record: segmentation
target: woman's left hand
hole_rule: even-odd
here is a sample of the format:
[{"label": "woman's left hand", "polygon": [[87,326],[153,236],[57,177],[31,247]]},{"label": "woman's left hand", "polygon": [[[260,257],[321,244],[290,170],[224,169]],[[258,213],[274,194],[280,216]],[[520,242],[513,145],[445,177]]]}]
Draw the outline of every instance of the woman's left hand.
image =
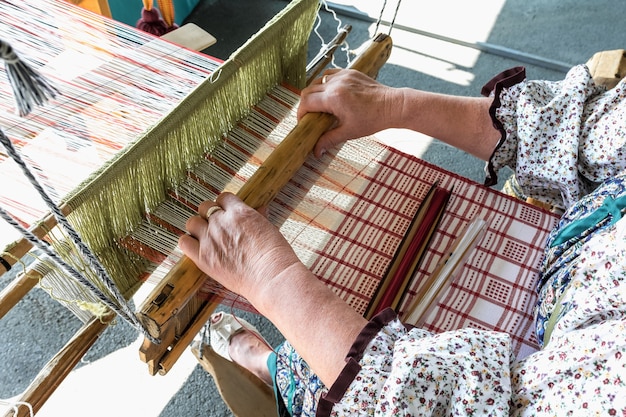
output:
[{"label": "woman's left hand", "polygon": [[300,262],[290,245],[275,227],[261,214],[244,203],[240,198],[230,193],[222,193],[215,202],[207,201],[200,204],[198,211],[200,215],[191,217],[185,224],[189,234],[180,237],[179,246],[185,255],[191,259],[199,268],[228,289],[245,297],[254,303],[255,294],[261,293],[264,286],[269,285],[272,279],[291,266]]}]

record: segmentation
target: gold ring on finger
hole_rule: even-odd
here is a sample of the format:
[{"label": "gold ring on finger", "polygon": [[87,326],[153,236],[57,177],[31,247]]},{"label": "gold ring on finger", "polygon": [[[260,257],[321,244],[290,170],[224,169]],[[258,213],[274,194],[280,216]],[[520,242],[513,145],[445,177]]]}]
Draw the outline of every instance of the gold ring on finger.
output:
[{"label": "gold ring on finger", "polygon": [[211,206],[206,212],[205,215],[205,219],[208,221],[211,215],[222,209],[220,206],[216,205],[215,206]]}]

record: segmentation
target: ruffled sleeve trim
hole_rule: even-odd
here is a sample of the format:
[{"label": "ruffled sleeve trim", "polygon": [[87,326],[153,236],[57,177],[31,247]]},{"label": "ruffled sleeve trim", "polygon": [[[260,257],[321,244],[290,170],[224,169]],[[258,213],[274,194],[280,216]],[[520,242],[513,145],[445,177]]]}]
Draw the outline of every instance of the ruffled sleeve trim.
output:
[{"label": "ruffled sleeve trim", "polygon": [[486,172],[485,186],[493,186],[498,182],[497,173],[493,163],[493,157],[500,148],[506,139],[506,131],[503,124],[497,119],[496,114],[497,110],[501,106],[500,95],[503,89],[511,87],[522,82],[526,79],[525,67],[515,67],[502,72],[497,75],[482,87],[481,94],[486,97],[493,95],[493,101],[489,109],[489,113],[494,127],[500,132],[501,137],[488,161],[486,168]]},{"label": "ruffled sleeve trim", "polygon": [[319,401],[316,413],[316,417],[330,416],[333,407],[336,403],[340,402],[351,384],[359,373],[361,369],[359,362],[362,358],[369,344],[384,327],[397,318],[397,314],[391,309],[385,309],[370,320],[357,337],[350,350],[347,356],[345,366],[335,382],[328,391]]}]

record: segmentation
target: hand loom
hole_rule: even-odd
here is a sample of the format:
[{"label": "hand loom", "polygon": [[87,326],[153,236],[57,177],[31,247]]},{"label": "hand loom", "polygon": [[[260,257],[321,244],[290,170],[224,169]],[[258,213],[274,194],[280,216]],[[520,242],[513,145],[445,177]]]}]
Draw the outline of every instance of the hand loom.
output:
[{"label": "hand loom", "polygon": [[[75,158],[91,158],[100,166],[64,165],[57,179],[52,172],[44,183],[62,203],[63,211],[80,230],[81,235],[111,272],[121,293],[128,298],[141,283],[150,263],[116,243],[149,211],[157,206],[191,166],[197,163],[269,88],[281,82],[302,86],[308,36],[318,7],[315,1],[294,2],[257,37],[225,63],[197,55],[178,46],[153,38],[114,22],[91,15],[60,1],[49,1],[32,5],[4,2],[0,11],[6,21],[24,22],[13,27],[3,27],[3,36],[20,44],[19,52],[25,56],[35,56],[62,92],[60,98],[48,108],[35,111],[28,121],[19,120],[10,113],[3,114],[3,126],[33,165],[42,168],[43,153],[76,152]],[[52,362],[42,381],[35,381],[22,400],[37,410],[65,374],[70,371],[111,318],[102,310],[93,318],[95,299],[87,297],[87,311],[78,311],[88,323]],[[16,179],[14,192],[3,199],[23,225],[33,225],[39,235],[54,241],[53,219],[37,225],[41,215],[37,203],[27,210],[19,210],[31,199]],[[15,263],[29,245],[21,241],[4,252],[5,266]],[[85,294],[80,287],[74,293],[54,295],[71,306]],[[72,258],[66,239],[60,231],[58,250]],[[3,310],[17,301],[10,295],[3,298]],[[267,39],[282,39],[284,43],[270,43]],[[4,163],[2,167],[12,174],[10,164]],[[40,50],[40,44],[50,45],[49,50]],[[15,204],[16,194],[25,200]],[[207,79],[220,67],[214,78]],[[90,211],[94,217],[83,216]]]},{"label": "hand loom", "polygon": [[[489,227],[476,252],[424,322],[424,328],[438,332],[471,325],[512,333],[516,351],[527,351],[535,346],[529,329],[535,279],[541,257],[543,240],[557,217],[365,138],[348,143],[319,160],[307,156],[315,142],[332,120],[326,115],[310,115],[296,126],[294,112],[298,96],[292,89],[304,86],[306,45],[317,10],[317,1],[295,0],[224,63],[78,10],[60,1],[48,0],[32,5],[15,2],[0,3],[0,14],[7,21],[28,22],[29,31],[1,26],[3,37],[14,39],[19,53],[34,57],[42,72],[56,84],[62,95],[22,120],[6,110],[0,124],[33,166],[46,173],[42,180],[71,222],[114,279],[116,287],[127,300],[147,279],[157,284],[136,315],[144,332],[149,336],[140,352],[151,373],[166,374],[219,302],[250,309],[246,302],[207,279],[175,249],[177,236],[184,231],[184,223],[202,200],[215,198],[223,189],[236,192],[250,205],[257,208],[271,201],[270,218],[281,230],[306,265],[357,311],[364,312],[426,192],[436,182],[454,192],[398,312],[402,315],[453,240],[478,213],[487,216]],[[37,411],[111,320],[110,309],[78,285],[58,277],[58,272],[43,258],[27,273],[46,283],[58,279],[65,292],[52,293],[86,323],[21,397]],[[98,283],[55,222],[14,172],[4,155],[0,155],[0,170],[15,179],[15,189],[0,193],[0,206],[7,207],[20,222],[47,240],[82,272]],[[391,51],[390,38],[382,35],[352,66],[373,76]],[[1,315],[27,291],[26,279],[16,280],[0,297]],[[14,265],[31,246],[20,240],[2,253],[4,267]],[[48,152],[65,160],[62,169],[43,158]],[[73,68],[60,68],[60,57],[83,63]],[[269,165],[277,162],[285,165],[276,179]],[[299,153],[282,146],[303,139]],[[28,42],[37,33],[46,40]],[[67,174],[77,168],[83,175]]]}]

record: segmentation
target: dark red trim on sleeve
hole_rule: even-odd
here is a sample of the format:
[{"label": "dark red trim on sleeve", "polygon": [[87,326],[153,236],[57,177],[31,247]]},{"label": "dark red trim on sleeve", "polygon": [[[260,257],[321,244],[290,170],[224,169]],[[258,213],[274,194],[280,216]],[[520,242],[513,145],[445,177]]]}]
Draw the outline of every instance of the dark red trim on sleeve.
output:
[{"label": "dark red trim on sleeve", "polygon": [[316,413],[316,417],[322,417],[329,416],[335,403],[340,402],[345,393],[352,382],[361,370],[359,363],[368,345],[371,341],[380,331],[385,326],[390,322],[396,319],[397,315],[394,310],[388,308],[379,313],[369,321],[357,337],[348,354],[346,360],[346,364],[338,377],[329,390],[319,401]]},{"label": "dark red trim on sleeve", "polygon": [[525,67],[515,67],[504,71],[497,75],[484,85],[481,90],[481,94],[486,97],[493,93],[494,97],[493,101],[489,109],[489,113],[491,117],[494,127],[501,133],[501,137],[488,161],[487,168],[488,172],[485,181],[485,186],[494,186],[497,182],[497,174],[494,169],[492,163],[492,158],[494,154],[500,147],[506,138],[506,133],[502,124],[496,117],[496,110],[501,106],[500,95],[503,89],[508,88],[521,82],[526,79]]}]

